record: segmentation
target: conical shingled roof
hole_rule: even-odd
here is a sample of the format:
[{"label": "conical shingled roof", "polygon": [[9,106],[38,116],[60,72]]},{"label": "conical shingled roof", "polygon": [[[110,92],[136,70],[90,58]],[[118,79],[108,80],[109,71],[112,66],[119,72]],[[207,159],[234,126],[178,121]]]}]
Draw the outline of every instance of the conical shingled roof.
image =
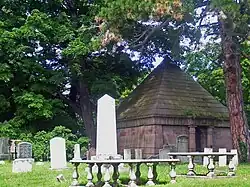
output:
[{"label": "conical shingled roof", "polygon": [[228,120],[228,109],[217,100],[197,82],[193,80],[193,78],[183,71],[176,65],[171,63],[163,62],[147,76],[147,77],[119,106],[117,110],[118,117],[118,121],[137,119],[149,117],[183,117],[208,118],[224,120]]}]

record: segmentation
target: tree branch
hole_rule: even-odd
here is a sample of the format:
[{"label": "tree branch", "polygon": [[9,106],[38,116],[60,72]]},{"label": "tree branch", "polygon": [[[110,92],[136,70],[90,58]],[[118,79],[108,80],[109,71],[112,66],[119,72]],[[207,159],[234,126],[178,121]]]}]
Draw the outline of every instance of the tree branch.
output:
[{"label": "tree branch", "polygon": [[169,23],[171,19],[168,19],[159,25],[151,29],[151,30],[148,34],[148,35],[145,34],[149,31],[148,30],[144,31],[142,35],[137,39],[138,40],[132,43],[132,44],[138,41],[145,36],[144,40],[140,43],[136,45],[132,46],[131,44],[131,48],[137,48],[142,47],[148,42],[150,38],[156,31],[161,29],[161,28],[165,26]]}]

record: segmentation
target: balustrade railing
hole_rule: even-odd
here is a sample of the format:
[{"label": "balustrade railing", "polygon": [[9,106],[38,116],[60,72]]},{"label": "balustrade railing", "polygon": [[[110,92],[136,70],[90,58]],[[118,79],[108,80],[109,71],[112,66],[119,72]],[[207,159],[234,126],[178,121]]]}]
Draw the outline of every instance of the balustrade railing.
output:
[{"label": "balustrade railing", "polygon": [[[175,169],[176,163],[180,161],[179,159],[143,159],[137,160],[136,158],[132,160],[77,160],[71,160],[70,162],[74,165],[74,169],[72,177],[73,179],[71,185],[71,187],[77,186],[81,186],[79,182],[79,173],[78,168],[81,163],[89,164],[88,165],[87,179],[88,183],[84,186],[91,187],[98,186],[107,187],[111,187],[111,178],[113,179],[112,186],[116,187],[119,186],[119,174],[118,167],[121,163],[129,165],[129,179],[128,187],[137,187],[138,183],[140,183],[141,172],[140,169],[141,164],[146,164],[148,167],[148,172],[147,179],[148,177],[147,185],[154,185],[157,177],[157,170],[156,170],[158,163],[168,163],[170,166],[170,171],[169,175],[171,179],[169,183],[176,183],[176,174]],[[93,175],[92,168],[96,163],[98,170],[97,175],[97,181],[95,185],[93,182]],[[102,181],[102,173],[101,169],[103,165],[105,169],[104,174],[104,181]],[[109,169],[112,165],[113,171],[112,177]]]}]

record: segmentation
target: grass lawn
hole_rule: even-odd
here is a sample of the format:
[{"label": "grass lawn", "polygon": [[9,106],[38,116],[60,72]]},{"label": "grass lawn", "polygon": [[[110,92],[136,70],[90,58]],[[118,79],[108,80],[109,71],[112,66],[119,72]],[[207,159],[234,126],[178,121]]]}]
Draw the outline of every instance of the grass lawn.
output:
[{"label": "grass lawn", "polygon": [[[7,163],[4,165],[0,165],[0,187],[52,187],[56,186],[63,187],[68,187],[73,179],[71,177],[73,169],[70,163],[69,168],[61,171],[55,171],[49,169],[49,162],[41,166],[33,165],[33,171],[28,173],[12,173],[12,163]],[[250,164],[241,164],[236,171],[236,177],[232,178],[203,179],[199,178],[187,178],[183,176],[177,176],[177,184],[169,184],[170,179],[168,175],[169,171],[169,165],[160,165],[157,167],[158,175],[158,186],[163,186],[188,187],[211,187],[215,186],[236,187],[250,187]],[[79,169],[80,177],[79,179],[81,183],[86,184],[86,173],[84,169],[85,165],[81,165]],[[187,164],[183,164],[176,167],[177,175],[181,175],[186,173],[187,169]],[[141,173],[142,171],[142,181],[143,183],[147,181],[147,170],[146,166],[142,166]],[[59,183],[56,179],[57,174],[63,174],[67,181],[63,183]],[[205,174],[207,169],[200,165],[196,166],[196,171],[199,173]],[[128,174],[123,173],[119,176],[122,182],[128,182]],[[219,168],[218,171],[227,171],[227,168]]]}]

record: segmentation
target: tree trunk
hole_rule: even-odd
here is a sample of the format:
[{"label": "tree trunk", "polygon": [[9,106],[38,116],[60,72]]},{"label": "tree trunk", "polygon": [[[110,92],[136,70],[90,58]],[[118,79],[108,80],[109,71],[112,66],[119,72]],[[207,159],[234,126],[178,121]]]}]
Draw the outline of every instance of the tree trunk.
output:
[{"label": "tree trunk", "polygon": [[229,111],[229,115],[230,123],[232,138],[233,148],[237,149],[239,155],[240,161],[246,161],[248,154],[248,139],[247,126],[247,122],[244,110],[243,97],[241,79],[240,53],[240,47],[237,38],[234,34],[234,25],[230,17],[225,19],[220,19],[221,29],[221,33],[222,45],[224,60],[224,72],[226,89],[227,99],[227,103]]},{"label": "tree trunk", "polygon": [[80,99],[79,97],[80,103],[80,108],[81,114],[79,114],[81,117],[84,123],[85,128],[87,136],[90,138],[91,142],[91,147],[96,147],[96,131],[93,116],[93,109],[92,104],[90,100],[90,96],[89,94],[88,87],[81,81],[79,81],[79,89]]},{"label": "tree trunk", "polygon": [[83,82],[79,80],[75,81],[71,81],[71,87],[69,95],[69,97],[67,97],[63,94],[60,92],[57,93],[60,98],[61,99],[67,104],[68,104],[74,113],[79,115],[82,120],[83,120],[85,129],[81,127],[80,131],[83,135],[85,132],[91,142],[91,146],[95,148],[96,144],[96,133],[94,119],[94,115],[93,117],[94,112],[94,108],[91,103],[88,88]]}]

